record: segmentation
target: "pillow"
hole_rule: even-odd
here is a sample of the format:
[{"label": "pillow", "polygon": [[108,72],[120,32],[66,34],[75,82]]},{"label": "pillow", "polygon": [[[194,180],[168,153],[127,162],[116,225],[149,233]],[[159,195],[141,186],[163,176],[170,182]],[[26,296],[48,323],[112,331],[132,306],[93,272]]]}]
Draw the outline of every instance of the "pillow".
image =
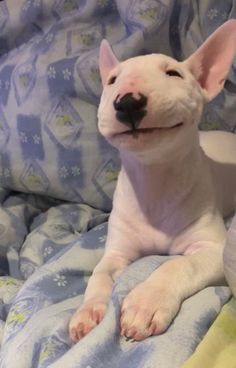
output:
[{"label": "pillow", "polygon": [[[0,13],[5,15],[5,22],[1,25],[4,37],[0,40],[4,46],[0,63],[0,185],[4,188],[30,193],[37,193],[70,201],[88,204],[93,207],[109,211],[111,207],[111,201],[120,164],[117,152],[110,146],[97,131],[97,106],[101,89],[97,64],[99,44],[104,35],[103,27],[91,14],[91,22],[78,22],[80,16],[77,5],[69,9],[69,2],[47,1],[47,6],[40,1],[20,1],[8,8],[8,2],[1,3]],[[122,36],[122,26],[118,25],[121,31],[118,37]]]}]

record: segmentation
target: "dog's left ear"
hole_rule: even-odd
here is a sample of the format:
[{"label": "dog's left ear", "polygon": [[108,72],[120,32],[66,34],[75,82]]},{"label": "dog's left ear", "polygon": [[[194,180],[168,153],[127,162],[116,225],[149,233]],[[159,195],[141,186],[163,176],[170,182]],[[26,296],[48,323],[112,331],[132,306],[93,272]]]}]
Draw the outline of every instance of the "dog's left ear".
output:
[{"label": "dog's left ear", "polygon": [[106,82],[108,75],[112,69],[114,69],[119,63],[119,62],[113,52],[107,40],[103,39],[100,46],[99,57],[99,68],[103,86]]},{"label": "dog's left ear", "polygon": [[226,22],[213,33],[203,44],[199,49],[186,60],[183,62],[192,72],[199,83],[207,100],[210,101],[222,90],[224,83],[233,61],[233,59],[236,54],[236,20],[233,19]]}]

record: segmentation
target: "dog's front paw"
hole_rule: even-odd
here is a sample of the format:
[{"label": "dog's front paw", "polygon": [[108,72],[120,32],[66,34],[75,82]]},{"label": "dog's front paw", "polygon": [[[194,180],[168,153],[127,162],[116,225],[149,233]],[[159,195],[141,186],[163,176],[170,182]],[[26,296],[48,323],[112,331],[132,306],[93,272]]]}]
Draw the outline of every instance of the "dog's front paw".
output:
[{"label": "dog's front paw", "polygon": [[70,337],[73,342],[77,342],[91,331],[95,327],[99,324],[104,317],[107,307],[106,303],[98,299],[92,299],[84,303],[75,313],[72,317],[69,326],[69,333]]},{"label": "dog's front paw", "polygon": [[121,327],[121,335],[139,341],[149,336],[163,333],[167,329],[179,310],[180,306],[180,302],[176,295],[166,288],[151,284],[147,280],[134,288],[127,296],[124,300],[121,310],[121,319],[120,323]]}]

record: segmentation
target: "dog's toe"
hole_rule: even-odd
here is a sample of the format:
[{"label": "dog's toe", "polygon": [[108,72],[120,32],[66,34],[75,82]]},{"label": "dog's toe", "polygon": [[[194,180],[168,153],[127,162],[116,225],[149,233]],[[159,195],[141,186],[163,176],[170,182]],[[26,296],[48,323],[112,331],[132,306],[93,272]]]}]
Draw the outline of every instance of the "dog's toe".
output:
[{"label": "dog's toe", "polygon": [[150,335],[158,335],[163,333],[167,330],[171,323],[175,315],[170,308],[159,308],[161,309],[157,309],[156,313],[153,315],[152,320],[149,327],[149,331]]},{"label": "dog's toe", "polygon": [[107,305],[103,302],[96,300],[92,300],[94,301],[89,301],[83,304],[76,312],[72,317],[69,326],[69,334],[72,341],[76,343],[91,331],[95,327],[99,324],[104,317],[106,311]]},{"label": "dog's toe", "polygon": [[126,309],[123,309],[121,317],[120,326],[121,324],[121,335],[126,337],[135,339],[136,340],[141,340],[148,336],[148,327],[151,321],[152,315],[148,310],[140,308],[139,309],[137,305]]},{"label": "dog's toe", "polygon": [[127,295],[123,302],[121,313],[120,325],[121,329],[121,335],[139,341],[144,339],[149,336],[160,334],[167,330],[167,329],[177,313],[180,306],[177,298],[174,298],[172,294],[162,288],[158,288],[158,285],[152,286],[144,282],[140,284]]}]

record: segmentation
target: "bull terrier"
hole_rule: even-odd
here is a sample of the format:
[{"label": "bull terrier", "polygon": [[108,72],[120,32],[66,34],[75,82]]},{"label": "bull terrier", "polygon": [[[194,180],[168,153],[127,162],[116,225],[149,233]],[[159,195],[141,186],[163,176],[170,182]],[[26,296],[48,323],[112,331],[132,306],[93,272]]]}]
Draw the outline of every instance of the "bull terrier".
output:
[{"label": "bull terrier", "polygon": [[236,20],[230,20],[225,23],[210,36],[197,51],[184,61],[179,62],[170,57],[160,54],[154,54],[134,57],[123,62],[118,61],[107,41],[103,40],[100,47],[99,65],[103,87],[103,91],[98,111],[98,124],[100,133],[114,146],[119,150],[122,164],[113,200],[113,206],[108,225],[108,232],[104,255],[95,268],[87,287],[82,305],[73,316],[69,325],[70,338],[76,343],[101,322],[106,312],[114,281],[129,264],[146,255],[163,254],[176,255],[157,269],[143,282],[139,284],[124,298],[121,310],[120,327],[121,335],[139,341],[149,336],[163,333],[172,322],[184,300],[205,287],[225,284],[222,256],[226,235],[223,217],[229,214],[235,207],[236,183],[236,135],[225,132],[198,132],[198,125],[204,104],[214,98],[222,89],[236,52]]}]

